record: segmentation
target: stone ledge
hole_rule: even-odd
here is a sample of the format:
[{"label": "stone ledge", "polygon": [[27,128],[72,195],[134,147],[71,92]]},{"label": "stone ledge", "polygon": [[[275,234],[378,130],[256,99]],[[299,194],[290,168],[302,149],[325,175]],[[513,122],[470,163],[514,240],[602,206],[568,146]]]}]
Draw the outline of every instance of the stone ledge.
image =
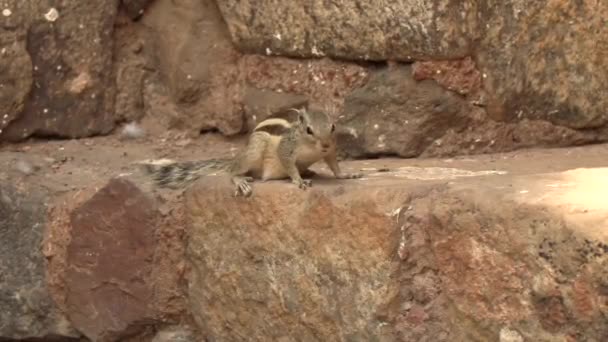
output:
[{"label": "stone ledge", "polygon": [[[508,174],[440,168],[404,168],[359,181],[323,181],[306,192],[282,182],[256,183],[252,199],[233,198],[228,180],[223,177],[201,180],[186,193],[186,203],[190,234],[187,255],[193,269],[188,290],[192,312],[209,338],[223,340],[243,335],[256,340],[294,341],[293,336],[303,336],[305,340],[434,341],[507,340],[507,336],[516,336],[514,340],[563,341],[581,336],[602,340],[608,331],[605,321],[608,279],[605,269],[608,253],[606,234],[608,209],[588,200],[608,191],[607,183],[594,181],[608,176],[608,169],[582,169],[560,173],[513,176]],[[584,217],[576,211],[583,207],[588,208]]]},{"label": "stone ledge", "polygon": [[[147,180],[127,166],[108,167],[103,160],[113,153],[98,153],[102,166],[94,167],[79,159],[68,159],[57,173],[41,177],[43,170],[24,177],[0,171],[0,178],[34,199],[41,190],[47,218],[31,217],[43,223],[37,226],[8,216],[14,244],[4,244],[1,252],[35,264],[27,278],[2,284],[6,294],[26,283],[42,285],[23,300],[30,302],[45,297],[45,305],[25,312],[15,305],[4,310],[17,322],[28,322],[29,338],[78,338],[79,334],[92,341],[163,341],[177,335],[228,341],[236,339],[294,341],[297,335],[303,340],[452,341],[540,341],[605,340],[608,290],[607,238],[608,210],[601,201],[607,189],[608,166],[604,159],[606,145],[572,149],[530,151],[508,154],[437,160],[382,159],[342,163],[346,171],[362,170],[366,175],[362,180],[334,180],[325,168],[316,168],[322,175],[313,180],[313,187],[303,192],[285,181],[255,182],[253,198],[232,198],[232,188],[226,176],[207,177],[182,193],[153,189]],[[0,339],[26,337],[0,326]],[[22,268],[7,257],[7,268]],[[80,181],[69,186],[59,186],[70,179]],[[10,212],[18,212],[18,207],[8,206]],[[37,314],[48,318],[36,322]]]}]

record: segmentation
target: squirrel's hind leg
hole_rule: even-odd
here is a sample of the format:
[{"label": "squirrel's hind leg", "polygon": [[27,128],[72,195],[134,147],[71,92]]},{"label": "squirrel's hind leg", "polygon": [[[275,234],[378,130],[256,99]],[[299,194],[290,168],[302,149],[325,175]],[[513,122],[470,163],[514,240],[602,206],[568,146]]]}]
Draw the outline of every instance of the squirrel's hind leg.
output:
[{"label": "squirrel's hind leg", "polygon": [[254,178],[245,176],[248,173],[256,169],[260,169],[263,164],[263,158],[268,142],[268,133],[264,132],[254,132],[251,136],[247,145],[235,158],[229,170],[231,176],[231,180],[235,187],[235,196],[242,196],[247,197],[251,196],[253,190],[250,184]]}]

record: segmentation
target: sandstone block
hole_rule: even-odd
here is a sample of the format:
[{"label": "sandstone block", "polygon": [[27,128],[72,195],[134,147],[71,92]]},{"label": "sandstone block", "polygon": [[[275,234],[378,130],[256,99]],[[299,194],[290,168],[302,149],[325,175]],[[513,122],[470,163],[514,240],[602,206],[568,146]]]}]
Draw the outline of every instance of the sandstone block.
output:
[{"label": "sandstone block", "polygon": [[[362,180],[346,181],[320,178],[305,192],[286,182],[256,183],[253,198],[232,198],[232,187],[226,177],[209,177],[198,182],[186,192],[186,209],[189,220],[189,240],[187,253],[192,269],[189,281],[189,301],[195,320],[208,340],[244,339],[292,341],[294,335],[305,341],[473,341],[565,341],[574,335],[601,341],[608,330],[605,319],[605,263],[608,251],[606,228],[608,212],[600,199],[608,188],[605,180],[608,169],[587,169],[548,174],[511,175],[499,170],[468,170],[451,168],[397,167],[388,172],[371,172]],[[553,290],[538,292],[538,276],[542,272],[548,279],[542,283],[557,284]]]},{"label": "sandstone block", "polygon": [[230,32],[233,41],[241,50],[263,54],[304,57],[328,56],[341,59],[362,60],[403,60],[441,58],[447,59],[463,57],[471,53],[471,44],[475,31],[475,5],[469,1],[451,2],[447,3],[433,0],[415,1],[408,0],[392,1],[375,1],[343,0],[330,2],[308,1],[292,2],[269,0],[260,1],[240,0],[217,0],[218,4]]}]

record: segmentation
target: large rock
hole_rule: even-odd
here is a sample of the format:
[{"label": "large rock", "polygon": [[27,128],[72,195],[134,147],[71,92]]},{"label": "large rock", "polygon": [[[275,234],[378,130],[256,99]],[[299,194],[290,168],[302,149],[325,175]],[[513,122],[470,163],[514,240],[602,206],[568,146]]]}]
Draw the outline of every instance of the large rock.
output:
[{"label": "large rock", "polygon": [[470,107],[464,99],[456,94],[446,90],[429,80],[418,82],[414,80],[410,66],[395,66],[375,72],[364,86],[355,90],[345,99],[344,112],[339,122],[342,129],[340,145],[348,155],[356,157],[386,155],[397,155],[403,157],[416,157],[450,129],[459,130],[468,125]]},{"label": "large rock", "polygon": [[515,120],[521,118],[540,119],[577,129],[598,127],[606,124],[608,117],[605,109],[608,105],[608,99],[602,95],[608,83],[608,66],[604,61],[608,60],[608,32],[605,19],[608,15],[608,4],[604,2],[541,1],[525,2],[514,1],[483,1],[479,7],[480,29],[483,33],[475,58],[484,76],[483,84],[489,96],[488,111],[496,120]]},{"label": "large rock", "polygon": [[55,303],[48,288],[46,278],[46,261],[41,248],[47,224],[47,210],[48,194],[30,187],[20,190],[15,187],[4,184],[0,186],[0,340],[11,339],[32,339],[49,340],[54,338],[63,339],[78,338],[80,334],[76,332]]},{"label": "large rock", "polygon": [[269,0],[258,1],[244,0],[217,0],[218,4],[229,29],[234,43],[243,51],[301,57],[313,57],[324,56],[363,60],[402,60],[463,57],[470,54],[475,31],[475,5],[468,1],[452,2],[447,3],[433,0],[419,1],[376,1],[346,0],[323,2],[309,0],[296,2]]},{"label": "large rock", "polygon": [[[33,136],[72,138],[108,133],[114,126],[113,108],[114,104],[114,88],[111,70],[112,62],[112,37],[117,0],[101,0],[81,2],[69,2],[54,8],[51,2],[10,0],[3,5],[3,14],[0,20],[5,30],[14,31],[10,34],[16,39],[9,43],[4,39],[1,47],[14,57],[1,59],[2,69],[9,69],[8,80],[9,86],[0,88],[0,98],[6,98],[14,94],[13,104],[9,104],[9,112],[3,113],[10,122],[0,135],[0,139],[14,141]],[[23,100],[24,93],[28,95],[27,102]]]},{"label": "large rock", "polygon": [[[15,146],[7,145],[0,148],[0,340],[23,339],[27,341],[44,341],[57,342],[74,338],[98,341],[150,341],[156,332],[168,326],[182,326],[184,331],[188,330],[189,316],[182,287],[186,270],[184,238],[183,205],[177,195],[151,192],[149,182],[137,182],[136,177],[124,178],[134,170],[126,158],[117,160],[115,148],[103,144],[105,139],[98,139],[94,151],[80,140],[34,143],[22,146],[25,152],[13,152]],[[107,177],[123,171],[122,177],[107,181]],[[128,156],[138,155],[136,151],[129,150]]]},{"label": "large rock", "polygon": [[239,54],[233,48],[227,31],[214,1],[208,0],[203,1],[191,0],[177,2],[169,0],[162,0],[152,3],[142,21],[153,33],[154,55],[163,83],[167,86],[171,100],[177,107],[169,123],[170,127],[188,130],[196,133],[209,130],[218,130],[225,135],[232,135],[242,131],[244,123],[240,101],[242,96],[236,64]]},{"label": "large rock", "polygon": [[228,182],[207,179],[191,188],[186,197],[187,212],[191,221],[187,253],[192,267],[189,288],[191,310],[207,339],[214,341],[240,339],[264,341],[316,341],[353,340],[368,341],[381,335],[386,329],[376,317],[376,310],[385,303],[390,278],[395,264],[390,258],[395,246],[395,221],[385,214],[391,204],[383,193],[359,192],[360,200],[343,205],[335,200],[345,188],[335,187],[326,191],[312,190],[306,193],[286,183],[255,187],[255,196],[250,200],[233,200]]},{"label": "large rock", "polygon": [[575,340],[602,341],[608,337],[606,275],[608,213],[603,200],[607,188],[608,169],[579,170],[561,173],[512,176],[500,171],[403,167],[395,166],[392,172],[370,173],[365,179],[354,181],[316,180],[312,188],[303,191],[286,182],[256,183],[253,198],[232,198],[232,187],[226,177],[202,179],[185,194],[190,234],[187,255],[193,269],[188,283],[191,309],[207,340],[306,341],[567,341]]},{"label": "large rock", "polygon": [[599,199],[608,186],[605,180],[608,169],[581,169],[562,173],[514,177],[505,176],[483,181],[476,179],[454,182],[446,189],[433,191],[408,203],[408,210],[400,212],[401,242],[398,254],[403,261],[398,296],[410,309],[403,313],[403,304],[394,303],[392,314],[402,314],[395,321],[400,340],[419,340],[438,335],[433,319],[449,312],[450,323],[460,327],[448,329],[449,341],[543,341],[568,341],[575,340],[602,341],[608,337],[606,294],[603,290],[607,281],[605,272],[608,236],[605,232],[608,212]]},{"label": "large rock", "polygon": [[68,266],[65,276],[67,314],[76,327],[92,340],[115,340],[124,335],[139,332],[143,327],[142,323],[153,318],[153,258],[156,245],[154,235],[159,216],[152,200],[148,198],[130,182],[119,179],[114,179],[87,201],[71,213],[71,241],[67,247],[67,260]]},{"label": "large rock", "polygon": [[49,272],[53,289],[58,302],[76,328],[92,341],[123,341],[136,336],[140,340],[152,340],[154,327],[182,322],[186,317],[184,297],[179,285],[184,274],[183,247],[183,226],[181,210],[175,207],[175,201],[165,197],[161,204],[141,187],[124,178],[114,178],[101,187],[95,186],[68,194],[57,205],[52,215],[53,223],[45,248],[52,252]]}]

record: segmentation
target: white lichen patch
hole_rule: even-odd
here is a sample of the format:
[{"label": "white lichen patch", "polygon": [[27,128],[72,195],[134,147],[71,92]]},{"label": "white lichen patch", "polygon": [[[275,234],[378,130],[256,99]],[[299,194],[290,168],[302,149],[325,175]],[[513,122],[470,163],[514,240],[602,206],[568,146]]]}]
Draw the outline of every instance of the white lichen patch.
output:
[{"label": "white lichen patch", "polygon": [[507,173],[506,171],[491,170],[481,171],[473,171],[453,168],[431,167],[400,167],[394,171],[373,173],[366,176],[380,176],[384,177],[389,176],[419,180],[430,180],[453,179],[465,177],[474,177],[494,175],[503,175]]},{"label": "white lichen patch", "polygon": [[56,21],[58,19],[59,15],[58,11],[54,8],[50,8],[49,10],[44,16],[47,21],[52,22]]}]

